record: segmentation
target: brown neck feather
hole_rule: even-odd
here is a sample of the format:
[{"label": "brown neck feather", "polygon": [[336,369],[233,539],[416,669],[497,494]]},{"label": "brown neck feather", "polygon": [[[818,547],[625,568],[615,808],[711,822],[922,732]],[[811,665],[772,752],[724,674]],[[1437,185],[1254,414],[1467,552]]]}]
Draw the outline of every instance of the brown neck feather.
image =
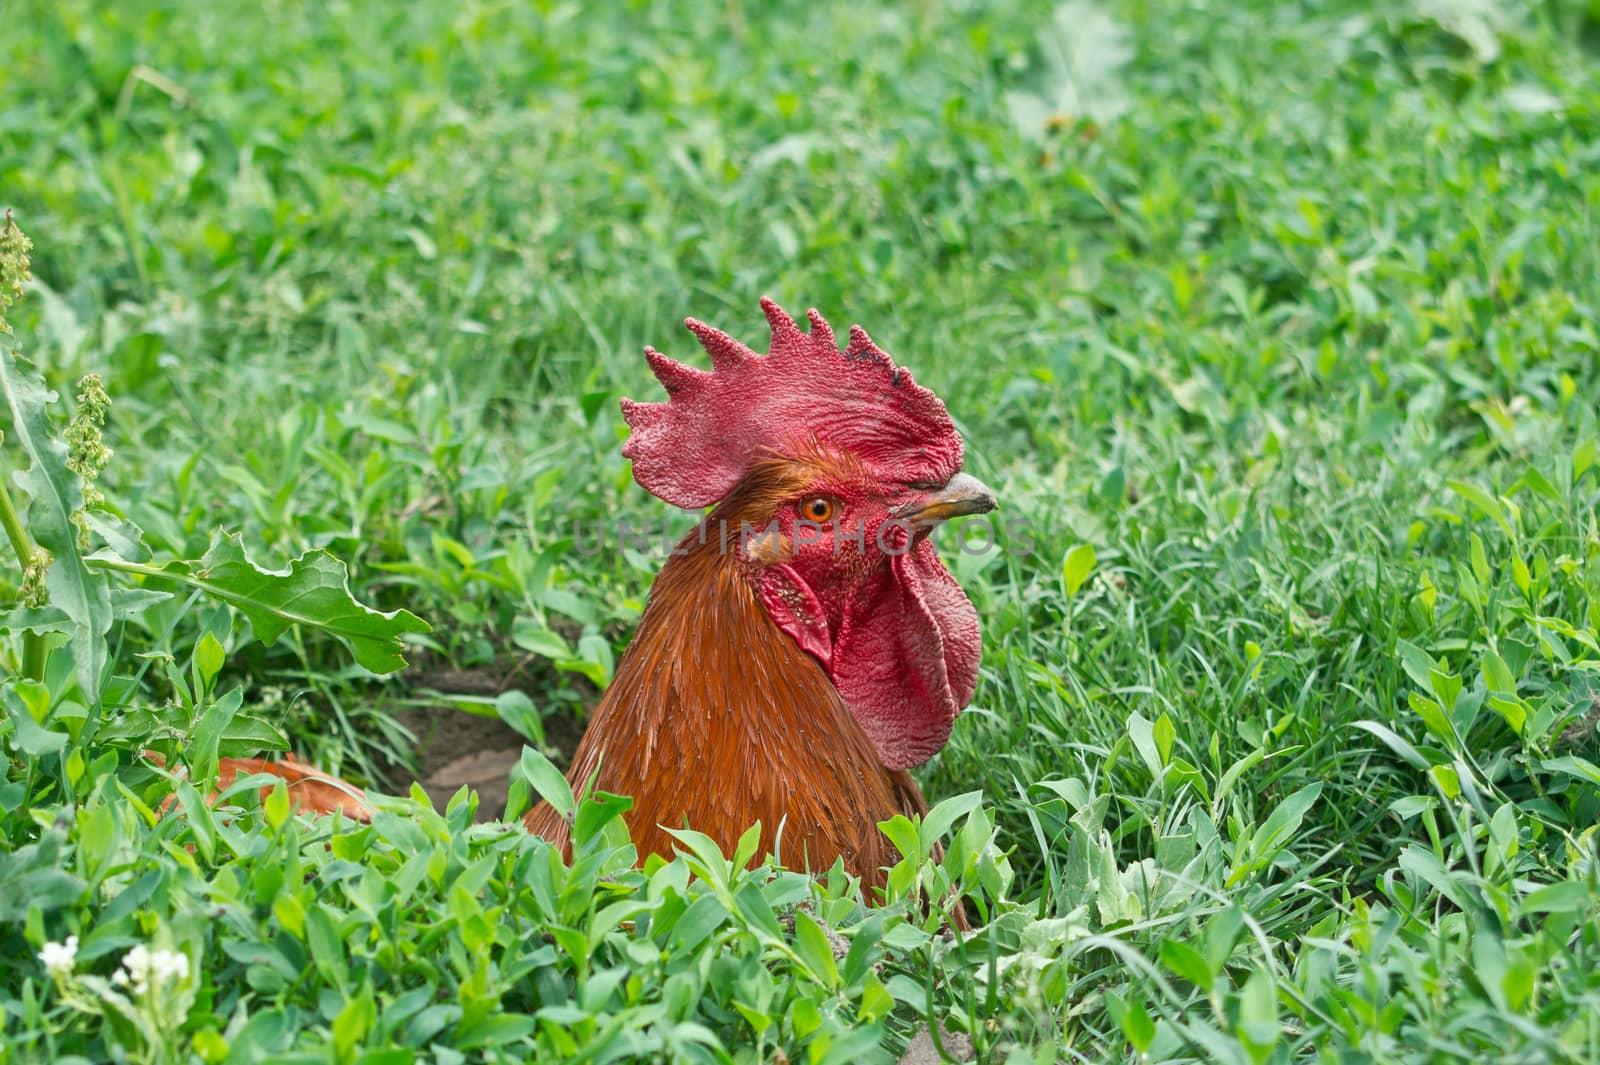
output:
[{"label": "brown neck feather", "polygon": [[[718,531],[726,522],[733,540],[750,495],[737,493],[685,539],[658,575],[640,626],[587,730],[568,776],[576,788],[599,767],[598,789],[634,796],[635,806],[628,819],[640,852],[671,855],[673,841],[660,828],[690,826],[711,836],[729,853],[742,831],[760,819],[764,853],[776,850],[787,866],[825,869],[842,856],[849,871],[876,884],[879,867],[892,859],[875,823],[921,802],[907,776],[886,772],[822,668],[771,621],[750,586],[733,542],[724,551]],[[552,841],[566,833],[547,806],[529,814],[530,827]]]}]

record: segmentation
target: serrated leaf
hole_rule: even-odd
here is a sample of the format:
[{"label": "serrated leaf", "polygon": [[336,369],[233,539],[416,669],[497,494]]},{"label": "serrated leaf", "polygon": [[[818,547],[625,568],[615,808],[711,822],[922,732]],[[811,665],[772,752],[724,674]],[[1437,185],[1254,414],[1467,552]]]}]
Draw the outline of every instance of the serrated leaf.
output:
[{"label": "serrated leaf", "polygon": [[248,559],[239,536],[229,535],[221,537],[202,560],[195,576],[202,580],[210,593],[231,603],[249,618],[258,638],[271,645],[292,623],[329,632],[348,646],[359,664],[377,674],[389,673],[405,667],[399,639],[405,633],[427,633],[432,627],[405,609],[383,613],[356,602],[349,590],[345,564],[324,551],[311,551],[293,561],[287,570],[265,570]]},{"label": "serrated leaf", "polygon": [[11,414],[11,436],[31,460],[28,468],[15,474],[14,481],[28,496],[27,526],[37,545],[54,556],[45,577],[51,605],[66,614],[80,688],[86,701],[98,703],[107,657],[105,637],[113,620],[107,577],[91,570],[85,563],[71,515],[84,507],[79,477],[66,467],[67,445],[53,434],[48,407],[55,397],[34,374],[24,372],[14,358],[11,339],[0,334],[0,387],[4,390]]},{"label": "serrated leaf", "polygon": [[[349,591],[347,570],[343,563],[322,549],[304,553],[283,570],[266,570],[249,559],[238,534],[221,534],[201,561],[170,562],[157,571],[141,567],[135,571],[160,579],[164,577],[195,587],[241,611],[250,621],[257,637],[270,646],[292,625],[328,632],[346,645],[361,666],[379,675],[404,668],[401,635],[431,632],[431,626],[406,610],[382,612],[358,603]],[[112,568],[126,568],[113,559],[104,561]]]}]

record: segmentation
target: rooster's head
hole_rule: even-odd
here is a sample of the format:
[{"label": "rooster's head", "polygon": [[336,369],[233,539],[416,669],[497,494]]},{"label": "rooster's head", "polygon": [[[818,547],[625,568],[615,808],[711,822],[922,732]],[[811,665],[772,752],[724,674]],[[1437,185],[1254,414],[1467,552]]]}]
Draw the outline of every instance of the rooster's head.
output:
[{"label": "rooster's head", "polygon": [[624,448],[640,485],[674,506],[694,508],[720,503],[708,526],[738,563],[774,623],[820,663],[888,769],[902,769],[923,763],[941,748],[976,686],[981,642],[976,612],[927,539],[932,527],[951,517],[988,511],[996,505],[992,491],[962,470],[963,444],[943,404],[855,326],[842,352],[822,315],[810,310],[807,333],[771,300],[762,300],[772,337],[767,356],[692,318],[686,323],[712,358],[712,371],[694,369],[646,348],[646,358],[671,398],[659,403],[622,402],[632,433]]}]

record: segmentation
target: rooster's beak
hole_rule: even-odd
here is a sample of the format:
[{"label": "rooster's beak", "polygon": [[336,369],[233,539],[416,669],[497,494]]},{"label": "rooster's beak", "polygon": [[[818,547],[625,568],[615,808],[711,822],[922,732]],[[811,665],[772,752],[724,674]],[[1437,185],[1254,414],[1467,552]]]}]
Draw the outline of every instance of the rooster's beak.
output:
[{"label": "rooster's beak", "polygon": [[997,505],[995,493],[978,479],[966,473],[956,473],[946,484],[923,499],[898,509],[892,516],[924,526],[930,526],[958,516],[984,513],[994,510]]}]

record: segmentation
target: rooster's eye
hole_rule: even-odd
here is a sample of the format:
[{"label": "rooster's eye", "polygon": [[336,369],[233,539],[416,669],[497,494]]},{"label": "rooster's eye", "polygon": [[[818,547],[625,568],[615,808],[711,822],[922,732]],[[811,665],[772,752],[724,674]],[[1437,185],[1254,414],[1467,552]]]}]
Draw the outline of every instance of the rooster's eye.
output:
[{"label": "rooster's eye", "polygon": [[803,517],[812,522],[820,524],[825,523],[833,518],[836,508],[834,501],[825,497],[817,497],[805,501],[800,508]]}]

